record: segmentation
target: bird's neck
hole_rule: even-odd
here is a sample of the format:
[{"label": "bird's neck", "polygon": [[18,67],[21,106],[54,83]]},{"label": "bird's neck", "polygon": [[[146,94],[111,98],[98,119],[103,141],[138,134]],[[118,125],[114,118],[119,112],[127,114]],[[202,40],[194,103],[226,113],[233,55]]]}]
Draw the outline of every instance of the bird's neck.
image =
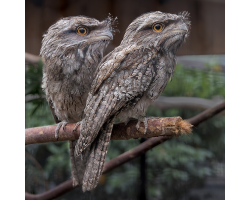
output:
[{"label": "bird's neck", "polygon": [[163,50],[165,49],[162,49],[158,50],[156,58],[156,65],[157,65],[162,69],[160,73],[168,73],[172,79],[172,77],[175,69],[176,63],[176,57],[174,53],[170,51],[167,52]]}]

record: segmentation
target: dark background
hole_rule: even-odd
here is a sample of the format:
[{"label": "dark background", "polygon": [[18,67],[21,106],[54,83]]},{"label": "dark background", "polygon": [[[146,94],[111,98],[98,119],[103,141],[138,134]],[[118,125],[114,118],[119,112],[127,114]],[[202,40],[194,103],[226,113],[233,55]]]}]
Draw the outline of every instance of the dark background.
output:
[{"label": "dark background", "polygon": [[25,0],[25,38],[26,52],[38,55],[40,51],[42,36],[49,27],[59,19],[63,17],[79,15],[84,15],[101,20],[105,19],[109,13],[113,16],[118,18],[118,28],[120,32],[116,34],[113,41],[109,47],[108,51],[119,45],[127,27],[135,18],[144,13],[152,11],[160,11],[178,14],[179,12],[186,11],[190,12],[192,25],[191,28],[191,33],[185,45],[178,51],[178,55],[209,54],[225,54],[225,2],[222,0],[70,0]]}]

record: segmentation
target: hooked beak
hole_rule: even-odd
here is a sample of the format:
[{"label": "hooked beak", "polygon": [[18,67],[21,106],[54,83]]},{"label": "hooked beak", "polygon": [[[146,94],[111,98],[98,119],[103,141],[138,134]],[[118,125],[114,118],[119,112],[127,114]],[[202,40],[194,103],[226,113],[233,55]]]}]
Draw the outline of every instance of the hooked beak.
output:
[{"label": "hooked beak", "polygon": [[[159,44],[163,43],[164,41],[165,45],[168,43],[167,41],[169,40],[170,43],[171,40],[175,41],[177,39],[177,41],[179,37],[187,37],[188,33],[188,28],[186,24],[184,23],[180,25],[179,24],[178,29],[174,29],[170,31],[168,31],[168,32],[165,36],[164,35],[158,43]],[[175,37],[176,39],[174,39]]]},{"label": "hooked beak", "polygon": [[106,31],[99,34],[101,35],[91,37],[90,40],[92,41],[107,40],[113,40],[113,35],[110,30],[104,30]]}]

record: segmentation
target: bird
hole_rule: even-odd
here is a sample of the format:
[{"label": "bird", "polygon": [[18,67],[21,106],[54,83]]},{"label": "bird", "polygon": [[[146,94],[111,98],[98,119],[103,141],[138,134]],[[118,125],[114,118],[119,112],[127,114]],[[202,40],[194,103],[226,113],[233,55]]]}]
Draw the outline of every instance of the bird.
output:
[{"label": "bird", "polygon": [[[115,25],[116,18],[114,19],[109,15],[106,20],[100,21],[96,19],[85,16],[74,16],[62,18],[52,25],[49,28],[43,36],[42,44],[40,54],[44,61],[42,88],[44,91],[55,121],[57,125],[55,133],[55,137],[57,140],[59,136],[58,134],[61,127],[64,129],[67,123],[78,123],[73,130],[75,130],[83,118],[86,101],[92,82],[94,78],[94,73],[99,63],[103,56],[104,51],[113,38],[113,34],[116,30]],[[84,173],[87,157],[88,159],[88,154],[85,155],[85,159],[74,157],[74,149],[76,141],[69,141],[69,147],[71,166],[71,172],[74,186],[81,184],[81,180]]]},{"label": "bird", "polygon": [[99,64],[96,71],[87,100],[84,112],[84,118],[80,123],[80,135],[75,147],[75,157],[79,156],[90,147],[94,149],[91,154],[91,158],[87,162],[85,173],[83,177],[82,190],[87,191],[91,190],[97,186],[99,178],[102,173],[113,126],[114,119],[118,119],[122,122],[127,123],[132,118],[137,118],[138,122],[136,126],[138,130],[141,121],[145,125],[144,134],[147,129],[147,120],[145,112],[150,103],[157,99],[164,89],[170,79],[172,79],[176,64],[176,52],[188,37],[191,24],[189,20],[189,13],[185,11],[178,14],[171,14],[158,11],[143,14],[134,20],[127,28],[120,45],[104,57]]}]

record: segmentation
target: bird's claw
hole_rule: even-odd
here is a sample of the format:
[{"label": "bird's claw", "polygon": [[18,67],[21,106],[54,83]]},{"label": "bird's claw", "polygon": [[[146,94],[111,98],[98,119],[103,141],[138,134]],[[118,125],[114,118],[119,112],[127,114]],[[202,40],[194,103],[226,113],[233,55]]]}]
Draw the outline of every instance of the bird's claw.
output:
[{"label": "bird's claw", "polygon": [[63,122],[58,123],[55,131],[55,137],[58,142],[59,135],[59,131],[61,127],[62,127],[65,132],[65,126],[69,123],[65,121],[61,121]]},{"label": "bird's claw", "polygon": [[81,122],[77,122],[72,132],[75,132],[80,124],[81,124]]},{"label": "bird's claw", "polygon": [[139,130],[141,121],[139,119],[136,125],[137,132]]},{"label": "bird's claw", "polygon": [[65,132],[65,126],[69,123],[63,123],[62,127]]},{"label": "bird's claw", "polygon": [[144,134],[146,134],[148,126],[147,120],[149,119],[145,117],[141,117],[143,118],[139,118],[137,123],[136,126],[137,131],[138,131],[140,127],[140,123],[143,122],[144,124],[145,129],[144,130]]}]

